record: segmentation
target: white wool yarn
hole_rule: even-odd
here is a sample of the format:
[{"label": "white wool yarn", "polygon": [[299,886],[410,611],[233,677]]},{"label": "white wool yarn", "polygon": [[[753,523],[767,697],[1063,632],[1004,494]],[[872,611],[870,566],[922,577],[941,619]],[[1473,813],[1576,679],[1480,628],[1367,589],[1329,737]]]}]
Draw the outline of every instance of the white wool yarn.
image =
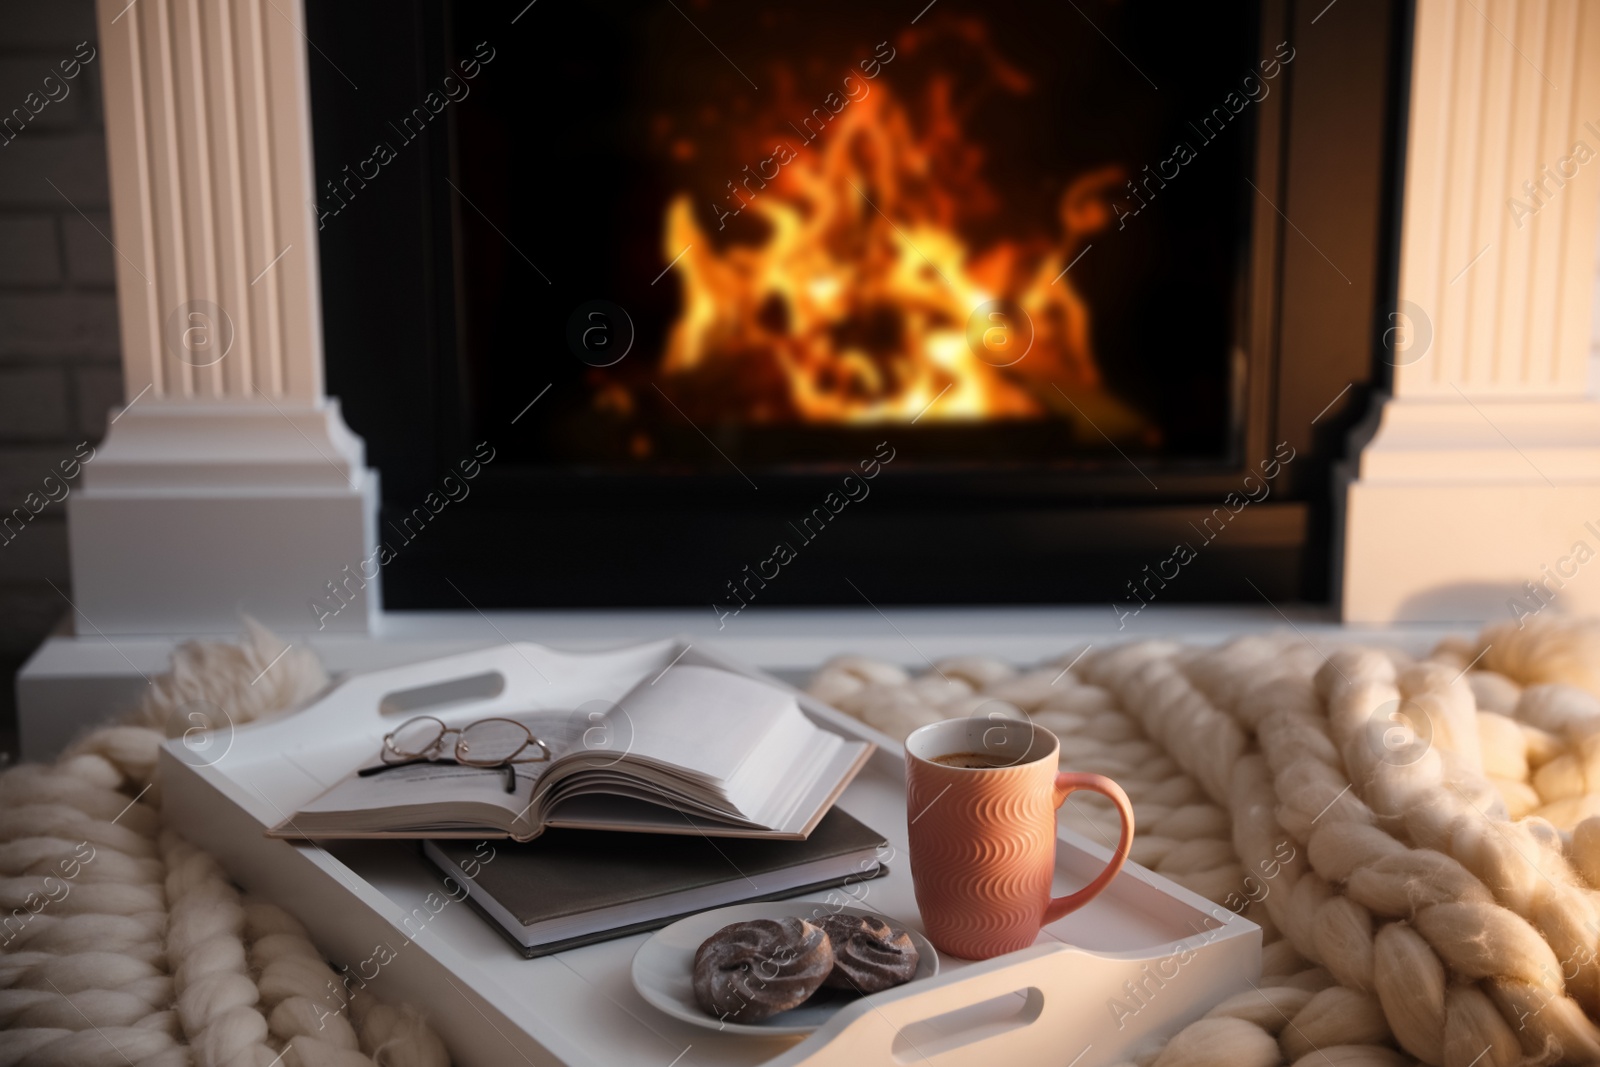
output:
[{"label": "white wool yarn", "polygon": [[295,919],[272,905],[244,900],[214,860],[162,828],[154,771],[161,738],[180,735],[223,714],[236,725],[283,711],[306,700],[328,682],[316,658],[248,620],[240,643],[187,643],[174,654],[171,672],[156,679],[129,723],[91,731],[54,765],[25,765],[0,773],[0,1048],[0,1067],[296,1067],[444,1067],[450,1062],[444,1046],[416,1013],[383,1005],[365,993],[346,1004],[332,998],[334,974]]},{"label": "white wool yarn", "polygon": [[[1149,641],[1071,654],[1034,673],[971,657],[937,664],[975,689],[958,704],[921,699],[920,679],[897,685],[881,670],[870,696],[879,729],[901,738],[914,725],[1003,698],[1060,735],[1064,764],[1115,776],[1135,803],[1134,859],[1263,925],[1267,943],[1260,989],[1230,999],[1137,1061],[1141,1067],[1201,1067],[1212,1064],[1433,1064],[1441,1067],[1600,1062],[1600,718],[1600,624],[1549,623],[1487,630],[1477,641],[1448,641],[1421,662],[1390,650],[1338,649],[1328,657],[1295,636],[1247,637],[1210,650]],[[1096,799],[1074,799],[1063,811],[1064,823],[1110,843],[1117,833],[1114,813]],[[831,663],[818,672],[815,691],[837,690],[843,668]],[[861,678],[870,672],[856,659],[847,672]]]},{"label": "white wool yarn", "polygon": [[1541,616],[1516,623],[1506,623],[1486,629],[1466,652],[1465,663],[1482,652],[1481,667],[1505,676],[1523,687],[1545,683],[1564,683],[1600,697],[1600,619],[1562,620]]}]

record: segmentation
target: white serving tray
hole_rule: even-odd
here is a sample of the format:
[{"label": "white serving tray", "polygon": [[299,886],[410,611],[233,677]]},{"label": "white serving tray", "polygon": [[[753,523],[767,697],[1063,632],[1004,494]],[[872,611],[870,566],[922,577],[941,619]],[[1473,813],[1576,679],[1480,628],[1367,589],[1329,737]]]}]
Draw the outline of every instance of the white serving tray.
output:
[{"label": "white serving tray", "polygon": [[[655,1010],[634,991],[630,960],[648,933],[531,960],[519,956],[470,908],[453,900],[419,849],[394,841],[294,844],[262,835],[372,753],[391,724],[427,710],[448,720],[617,699],[636,682],[682,663],[699,663],[766,678],[701,646],[675,639],[580,655],[520,642],[352,676],[286,718],[239,728],[199,753],[175,738],[160,753],[168,824],[217,859],[242,886],[294,913],[356,987],[421,1008],[462,1067],[519,1063],[579,1067],[724,1065],[784,1067],[926,1062],[946,1066],[1047,1063],[1083,1067],[1107,1064],[1197,1018],[1219,1000],[1247,989],[1259,978],[1261,931],[1252,923],[1132,863],[1092,903],[1048,927],[1031,948],[981,963],[943,957],[939,976],[856,1001],[810,1037],[775,1039],[708,1033]],[[921,930],[907,860],[901,745],[801,693],[804,712],[824,727],[875,741],[880,747],[839,802],[893,846],[889,876],[860,884],[834,902],[861,905]],[[1082,886],[1108,860],[1110,850],[1062,828],[1058,841],[1056,893]]]}]

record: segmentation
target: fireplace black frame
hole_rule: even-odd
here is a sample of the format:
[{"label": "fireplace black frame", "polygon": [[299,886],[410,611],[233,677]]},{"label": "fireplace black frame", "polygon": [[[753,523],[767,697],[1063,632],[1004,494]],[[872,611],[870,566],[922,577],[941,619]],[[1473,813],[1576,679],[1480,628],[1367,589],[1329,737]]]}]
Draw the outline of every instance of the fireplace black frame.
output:
[{"label": "fireplace black frame", "polygon": [[[1285,87],[1261,103],[1247,293],[1239,335],[1238,446],[1221,462],[1085,461],[1068,469],[960,472],[886,468],[866,502],[813,542],[790,536],[791,524],[835,490],[844,471],[811,471],[764,478],[758,491],[737,471],[681,479],[619,474],[556,475],[481,462],[460,500],[443,490],[445,476],[486,453],[467,431],[457,342],[455,238],[465,209],[447,190],[452,156],[448,115],[392,167],[396,175],[362,192],[364,211],[324,220],[320,244],[328,385],[383,477],[384,604],[391,609],[707,605],[720,610],[781,604],[1037,603],[1104,600],[1134,609],[1129,583],[1163,601],[1326,600],[1329,594],[1333,465],[1382,376],[1382,337],[1392,303],[1411,4],[1394,0],[1345,0],[1337,6],[1266,0],[1261,41],[1290,40],[1297,52]],[[309,3],[308,36],[330,55],[382,55],[358,71],[365,103],[388,99],[403,114],[442,77],[449,13],[437,0],[381,5],[381,19],[360,4]],[[348,93],[347,73],[310,56],[318,186],[352,160],[362,129],[322,102]],[[1285,448],[1294,450],[1265,500],[1243,507],[1175,580],[1150,582],[1225,500],[1246,490],[1244,478]],[[750,580],[785,537],[799,550],[779,581]]]}]

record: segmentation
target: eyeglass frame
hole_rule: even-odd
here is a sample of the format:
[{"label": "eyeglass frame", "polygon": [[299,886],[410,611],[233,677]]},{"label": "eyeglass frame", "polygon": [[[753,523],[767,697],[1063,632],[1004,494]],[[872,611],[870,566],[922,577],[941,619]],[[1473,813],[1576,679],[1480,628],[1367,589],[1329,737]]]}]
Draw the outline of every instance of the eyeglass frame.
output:
[{"label": "eyeglass frame", "polygon": [[[525,724],[511,718],[495,716],[472,721],[460,727],[452,727],[434,715],[418,715],[406,720],[384,735],[380,756],[386,766],[398,766],[416,762],[437,761],[446,739],[451,733],[456,735],[452,760],[459,765],[490,769],[523,763],[549,762],[553,756],[551,748]],[[474,727],[491,722],[501,722],[513,725],[525,731],[526,740],[510,757],[493,760],[473,760],[465,749],[467,732]],[[441,728],[438,736],[421,751],[413,753],[401,752],[395,745],[395,736],[410,725],[425,720],[435,722]],[[518,758],[530,746],[537,747],[544,754],[531,758]]]},{"label": "eyeglass frame", "polygon": [[[492,717],[474,721],[461,728],[450,727],[435,715],[413,716],[385,735],[380,752],[380,764],[358,770],[358,776],[363,778],[397,768],[423,762],[449,763],[481,769],[503,769],[506,773],[505,793],[512,794],[516,789],[516,765],[520,763],[549,762],[553,755],[551,749],[524,724],[504,717]],[[528,739],[509,759],[477,762],[460,757],[460,749],[466,730],[481,723],[492,721],[508,722],[523,728]],[[411,723],[428,718],[439,724],[441,729],[437,738],[420,753],[408,755],[400,752],[393,744],[394,735]],[[456,751],[453,757],[440,756],[445,737],[452,733],[457,734]],[[536,746],[543,752],[542,756],[530,759],[516,759],[530,745]],[[391,761],[391,752],[396,758]]]}]

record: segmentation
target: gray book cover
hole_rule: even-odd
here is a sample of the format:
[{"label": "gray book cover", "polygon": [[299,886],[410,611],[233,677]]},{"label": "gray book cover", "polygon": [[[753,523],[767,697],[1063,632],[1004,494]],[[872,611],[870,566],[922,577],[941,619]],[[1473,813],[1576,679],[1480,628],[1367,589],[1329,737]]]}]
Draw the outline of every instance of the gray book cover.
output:
[{"label": "gray book cover", "polygon": [[[718,887],[728,888],[713,907],[801,894],[847,882],[876,878],[887,870],[879,861],[885,838],[836,806],[824,816],[808,839],[796,841],[765,838],[723,838],[553,829],[530,843],[494,841],[492,858],[487,861],[475,842],[450,839],[429,841],[425,853],[440,867],[467,886],[470,901],[525,954],[534,956],[663,926],[706,907],[682,907],[683,895],[695,891],[715,894]],[[610,910],[624,910],[627,918],[604,929],[529,946],[529,927]],[[522,924],[523,930],[507,928],[506,917]]]}]

